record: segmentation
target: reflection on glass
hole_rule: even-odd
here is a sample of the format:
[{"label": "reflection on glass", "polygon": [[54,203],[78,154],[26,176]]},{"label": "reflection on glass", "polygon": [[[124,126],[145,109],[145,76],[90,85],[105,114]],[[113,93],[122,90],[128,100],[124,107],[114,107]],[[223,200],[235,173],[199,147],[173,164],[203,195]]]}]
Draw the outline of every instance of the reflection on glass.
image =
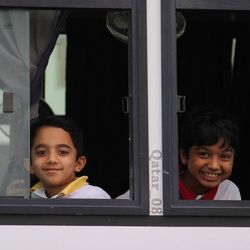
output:
[{"label": "reflection on glass", "polygon": [[3,111],[3,92],[0,88],[0,115]]},{"label": "reflection on glass", "polygon": [[0,150],[1,154],[0,161],[1,170],[0,175],[0,183],[2,183],[8,167],[9,157],[9,153],[10,135],[10,126],[6,125],[0,125]]},{"label": "reflection on glass", "polygon": [[0,196],[14,196],[29,197],[29,173],[26,168],[27,164],[26,162],[29,157],[29,129],[29,53],[29,32],[28,12],[24,10],[12,10],[2,9],[0,12],[0,19],[1,23],[0,32],[0,42],[1,46],[0,53],[0,73],[1,77],[0,86],[0,102],[1,106],[0,117],[0,158],[1,164],[0,187]]}]

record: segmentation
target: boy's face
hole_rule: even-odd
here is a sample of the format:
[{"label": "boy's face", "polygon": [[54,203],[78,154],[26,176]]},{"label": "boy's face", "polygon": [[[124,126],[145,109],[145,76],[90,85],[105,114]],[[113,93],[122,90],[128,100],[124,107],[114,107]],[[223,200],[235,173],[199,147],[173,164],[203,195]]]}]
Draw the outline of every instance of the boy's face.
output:
[{"label": "boy's face", "polygon": [[181,160],[182,164],[187,165],[188,171],[184,177],[184,181],[187,186],[193,193],[197,194],[201,194],[217,186],[231,175],[233,165],[234,157],[234,150],[230,146],[226,145],[222,146],[225,140],[220,139],[217,144],[210,146],[192,146],[189,151],[189,155],[185,156],[181,151]]},{"label": "boy's face", "polygon": [[75,172],[81,171],[85,164],[87,160],[83,156],[78,159],[76,159],[77,152],[69,133],[64,130],[60,128],[47,126],[43,126],[38,129],[31,150],[31,172],[35,174],[43,184],[46,191],[47,191],[47,195],[52,196],[58,194],[65,187],[71,182],[75,180]]}]

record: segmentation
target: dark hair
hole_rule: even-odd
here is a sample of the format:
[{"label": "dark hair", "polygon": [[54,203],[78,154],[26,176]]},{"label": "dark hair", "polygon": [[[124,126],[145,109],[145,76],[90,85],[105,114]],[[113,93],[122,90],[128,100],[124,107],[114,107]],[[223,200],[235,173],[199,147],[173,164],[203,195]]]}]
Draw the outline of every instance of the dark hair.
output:
[{"label": "dark hair", "polygon": [[238,134],[238,127],[236,123],[233,118],[225,114],[218,112],[220,111],[209,110],[202,108],[194,108],[187,112],[181,122],[179,140],[179,145],[182,150],[184,154],[188,155],[190,147],[194,145],[200,146],[205,145],[210,146],[216,144],[221,138],[224,139],[223,145],[229,145],[237,152],[239,147]]},{"label": "dark hair", "polygon": [[54,115],[54,113],[52,109],[49,105],[44,99],[40,99],[39,101],[38,112],[38,116],[41,118],[48,116]]},{"label": "dark hair", "polygon": [[53,116],[48,116],[43,118],[39,118],[31,124],[30,133],[30,147],[32,147],[34,142],[35,137],[39,128],[43,126],[50,126],[64,129],[66,131],[70,134],[72,140],[75,147],[77,151],[77,158],[83,155],[83,138],[82,133],[80,129],[77,125],[73,123],[73,121],[66,118],[60,117],[61,116],[51,115]]}]

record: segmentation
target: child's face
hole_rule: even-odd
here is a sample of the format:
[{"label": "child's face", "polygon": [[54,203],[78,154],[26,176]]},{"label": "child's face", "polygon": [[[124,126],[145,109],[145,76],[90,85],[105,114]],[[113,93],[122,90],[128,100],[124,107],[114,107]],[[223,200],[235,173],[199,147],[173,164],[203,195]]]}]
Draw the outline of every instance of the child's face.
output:
[{"label": "child's face", "polygon": [[43,184],[45,189],[50,196],[56,195],[58,193],[71,182],[75,179],[75,172],[79,172],[84,166],[86,162],[85,156],[78,159],[76,159],[77,152],[75,148],[69,133],[64,130],[60,128],[47,126],[41,126],[38,130],[36,135],[31,149],[31,172],[35,173],[36,175]]},{"label": "child's face", "polygon": [[217,144],[210,146],[192,146],[190,149],[189,154],[190,155],[186,156],[181,153],[181,158],[182,164],[187,165],[188,169],[187,173],[184,177],[185,184],[189,187],[192,192],[196,194],[201,194],[217,186],[231,175],[233,165],[234,157],[234,150],[230,146],[226,145],[222,147],[224,140],[220,139]]}]

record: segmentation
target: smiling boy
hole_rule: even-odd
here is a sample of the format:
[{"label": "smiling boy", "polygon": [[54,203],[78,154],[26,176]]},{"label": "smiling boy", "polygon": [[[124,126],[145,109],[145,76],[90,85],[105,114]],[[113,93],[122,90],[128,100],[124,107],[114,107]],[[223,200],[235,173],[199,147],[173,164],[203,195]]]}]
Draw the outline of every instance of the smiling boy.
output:
[{"label": "smiling boy", "polygon": [[179,190],[181,199],[191,200],[195,199],[212,200],[241,200],[239,189],[232,181],[228,180],[232,172],[235,155],[238,148],[238,129],[236,124],[228,117],[218,112],[200,110],[196,109],[189,112],[182,122],[182,125],[180,133],[180,155],[181,169],[179,179]]},{"label": "smiling boy", "polygon": [[76,173],[79,173],[84,167],[86,163],[86,159],[83,155],[82,137],[81,132],[78,127],[74,124],[70,120],[56,116],[52,116],[36,121],[31,127],[31,173],[35,174],[40,181],[31,188],[31,198],[85,198],[110,199],[110,197],[105,191],[98,187],[89,185],[87,181],[87,176],[83,176],[79,178],[76,177]]}]

